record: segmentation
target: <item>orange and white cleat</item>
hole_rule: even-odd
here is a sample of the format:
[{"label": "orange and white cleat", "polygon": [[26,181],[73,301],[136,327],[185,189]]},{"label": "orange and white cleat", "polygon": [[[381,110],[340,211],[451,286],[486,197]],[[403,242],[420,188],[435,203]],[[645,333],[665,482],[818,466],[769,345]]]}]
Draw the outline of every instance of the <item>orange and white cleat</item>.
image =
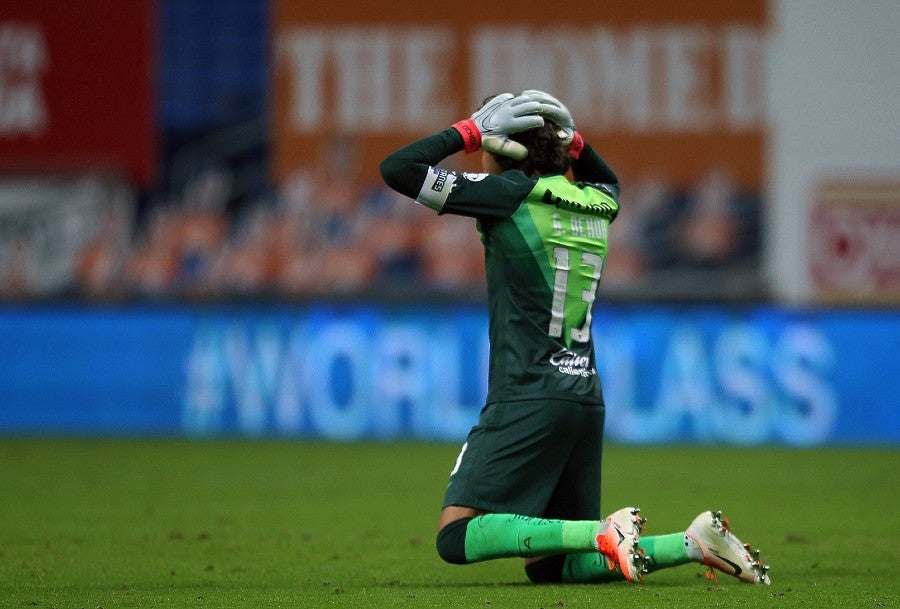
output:
[{"label": "orange and white cleat", "polygon": [[607,558],[610,568],[621,570],[627,581],[636,583],[642,580],[643,576],[648,570],[646,565],[647,560],[643,550],[638,545],[639,535],[647,519],[641,517],[639,508],[627,507],[615,512],[602,521],[597,529],[595,541],[595,548]]},{"label": "orange and white cleat", "polygon": [[771,585],[770,578],[768,574],[769,566],[761,563],[759,550],[751,548],[750,544],[744,544],[729,530],[729,521],[722,517],[721,511],[706,511],[697,516],[685,532],[686,536],[695,542],[702,553],[703,563],[711,568],[706,576],[711,579],[716,579],[714,569],[735,577],[743,582],[754,584]]}]

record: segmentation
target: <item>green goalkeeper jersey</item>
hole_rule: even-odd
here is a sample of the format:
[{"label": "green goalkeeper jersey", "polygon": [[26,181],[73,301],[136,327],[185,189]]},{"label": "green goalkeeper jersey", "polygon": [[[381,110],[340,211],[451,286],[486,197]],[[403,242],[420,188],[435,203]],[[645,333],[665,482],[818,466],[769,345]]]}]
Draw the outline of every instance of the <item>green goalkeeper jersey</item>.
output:
[{"label": "green goalkeeper jersey", "polygon": [[487,403],[552,398],[602,404],[601,386],[597,375],[591,327],[592,309],[606,257],[608,228],[618,211],[618,184],[614,174],[588,145],[573,166],[574,184],[562,175],[529,177],[519,171],[508,171],[497,175],[456,172],[435,167],[440,160],[462,149],[461,137],[452,128],[414,143],[392,154],[381,164],[382,174],[390,186],[442,214],[447,213],[475,217],[484,244],[489,312],[490,355]]}]

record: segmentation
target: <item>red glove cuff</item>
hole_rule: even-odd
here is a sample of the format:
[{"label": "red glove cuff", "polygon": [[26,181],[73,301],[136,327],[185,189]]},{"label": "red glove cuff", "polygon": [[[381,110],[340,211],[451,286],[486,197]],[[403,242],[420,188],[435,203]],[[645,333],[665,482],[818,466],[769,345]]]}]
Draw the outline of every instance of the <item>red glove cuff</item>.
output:
[{"label": "red glove cuff", "polygon": [[474,120],[471,118],[457,122],[451,126],[459,132],[463,139],[464,145],[464,149],[467,154],[475,152],[479,150],[481,146],[481,134]]},{"label": "red glove cuff", "polygon": [[578,159],[585,146],[585,143],[581,135],[576,131],[572,142],[570,146],[569,153],[570,157],[574,159]]}]

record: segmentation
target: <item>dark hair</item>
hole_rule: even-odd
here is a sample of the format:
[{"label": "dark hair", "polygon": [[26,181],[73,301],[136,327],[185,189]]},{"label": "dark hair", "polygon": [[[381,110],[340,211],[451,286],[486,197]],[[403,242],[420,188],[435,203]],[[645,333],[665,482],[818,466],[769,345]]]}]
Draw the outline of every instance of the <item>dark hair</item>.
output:
[{"label": "dark hair", "polygon": [[557,134],[559,127],[554,123],[546,119],[543,127],[509,135],[509,139],[520,143],[528,149],[528,154],[523,160],[517,160],[493,153],[493,157],[502,171],[517,169],[529,176],[536,175],[564,174],[570,169],[571,161],[567,146],[563,144]]}]

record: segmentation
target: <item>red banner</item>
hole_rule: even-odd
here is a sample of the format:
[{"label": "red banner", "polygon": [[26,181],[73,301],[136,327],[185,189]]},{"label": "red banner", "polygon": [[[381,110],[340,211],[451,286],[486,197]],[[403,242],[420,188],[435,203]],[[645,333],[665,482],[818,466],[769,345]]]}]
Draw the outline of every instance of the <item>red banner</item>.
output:
[{"label": "red banner", "polygon": [[119,172],[142,185],[155,179],[157,161],[153,75],[154,25],[152,0],[81,0],[74,2],[63,0],[0,0],[0,171],[107,170]]},{"label": "red banner", "polygon": [[361,171],[373,173],[382,156],[414,137],[437,130],[471,114],[483,97],[496,92],[538,88],[550,91],[570,107],[578,127],[625,179],[647,172],[667,177],[677,184],[690,184],[711,169],[725,169],[739,184],[757,189],[762,181],[765,128],[763,74],[768,18],[768,1],[675,3],[664,0],[648,0],[616,4],[577,0],[538,11],[526,0],[480,4],[470,12],[459,7],[441,10],[422,2],[366,3],[319,3],[314,7],[291,0],[274,1],[274,153],[276,177],[284,178],[299,166],[312,165],[322,149],[339,136],[353,141],[361,148]]}]

